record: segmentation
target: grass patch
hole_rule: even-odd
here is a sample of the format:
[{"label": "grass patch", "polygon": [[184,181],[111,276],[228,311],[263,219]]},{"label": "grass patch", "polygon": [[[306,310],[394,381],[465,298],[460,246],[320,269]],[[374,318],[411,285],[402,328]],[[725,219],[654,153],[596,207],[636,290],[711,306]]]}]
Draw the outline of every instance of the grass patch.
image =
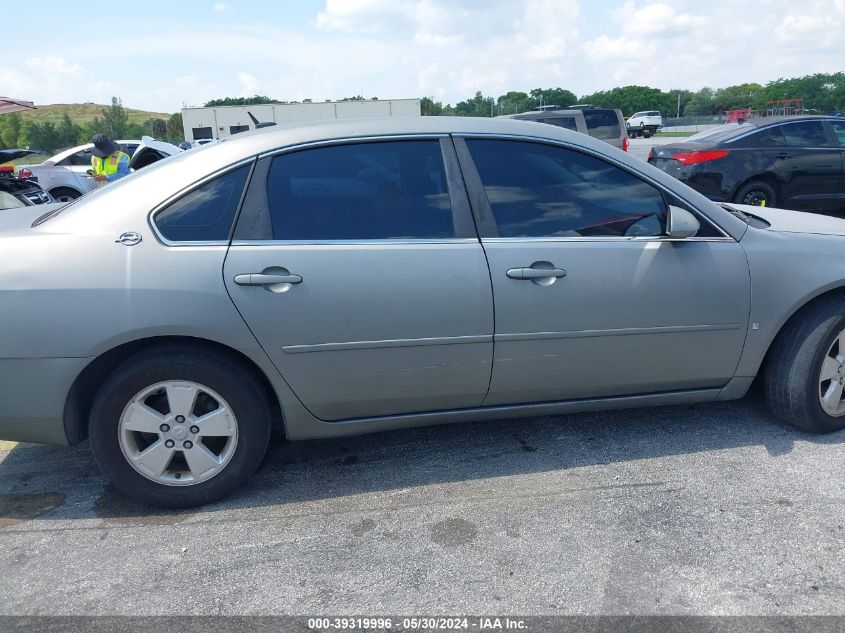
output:
[{"label": "grass patch", "polygon": [[[101,117],[103,109],[110,106],[90,103],[82,104],[60,104],[38,105],[36,110],[27,110],[20,112],[22,118],[40,123],[49,121],[55,124],[59,124],[63,116],[66,113],[75,124],[82,125],[92,122],[95,117]],[[159,118],[165,120],[169,118],[170,114],[138,110],[124,107],[130,122],[142,123],[151,118]]]}]

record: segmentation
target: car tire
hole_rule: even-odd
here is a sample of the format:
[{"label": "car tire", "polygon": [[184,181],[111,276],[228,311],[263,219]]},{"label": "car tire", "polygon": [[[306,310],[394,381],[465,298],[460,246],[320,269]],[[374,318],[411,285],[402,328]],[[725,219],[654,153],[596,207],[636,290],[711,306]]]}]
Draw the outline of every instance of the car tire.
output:
[{"label": "car tire", "polygon": [[733,200],[736,203],[758,206],[765,200],[765,207],[777,207],[779,203],[778,194],[774,187],[767,182],[760,180],[753,180],[743,185],[737,192]]},{"label": "car tire", "polygon": [[845,404],[842,400],[845,374],[845,298],[839,297],[821,303],[797,315],[783,329],[769,352],[764,375],[766,400],[775,416],[805,431],[815,433],[829,433],[845,428]]},{"label": "car tire", "polygon": [[81,193],[73,189],[64,187],[60,187],[50,191],[50,195],[58,202],[69,202],[81,196]]},{"label": "car tire", "polygon": [[90,417],[89,436],[95,460],[116,488],[132,498],[145,504],[168,508],[183,508],[201,505],[220,499],[246,484],[265,456],[270,435],[272,414],[265,391],[245,364],[225,353],[182,346],[172,346],[144,351],[124,362],[106,380],[96,396]]}]

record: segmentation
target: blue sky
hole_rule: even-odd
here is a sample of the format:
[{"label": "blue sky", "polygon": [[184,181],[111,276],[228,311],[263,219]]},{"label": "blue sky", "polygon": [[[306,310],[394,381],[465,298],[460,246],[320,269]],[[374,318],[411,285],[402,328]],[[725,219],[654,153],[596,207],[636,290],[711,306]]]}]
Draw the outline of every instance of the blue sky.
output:
[{"label": "blue sky", "polygon": [[579,95],[635,82],[665,89],[715,87],[750,81],[763,83],[781,77],[845,70],[845,0],[664,0],[329,0],[218,2],[149,0],[143,3],[113,3],[101,13],[75,3],[41,0],[38,39],[29,28],[13,28],[4,36],[13,42],[0,62],[0,95],[33,99],[37,103],[106,102],[115,94],[129,107],[170,112],[217,97],[265,94],[282,100],[333,99],[355,95],[401,98],[428,95],[452,104],[479,91],[496,96],[508,90],[561,86]]}]

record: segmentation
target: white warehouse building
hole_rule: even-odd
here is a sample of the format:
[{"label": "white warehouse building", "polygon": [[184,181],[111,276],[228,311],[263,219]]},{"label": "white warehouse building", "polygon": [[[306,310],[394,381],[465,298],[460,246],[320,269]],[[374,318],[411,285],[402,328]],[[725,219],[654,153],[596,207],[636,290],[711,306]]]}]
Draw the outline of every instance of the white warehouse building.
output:
[{"label": "white warehouse building", "polygon": [[238,133],[256,128],[248,113],[250,113],[260,122],[273,122],[279,124],[325,120],[330,119],[409,116],[421,116],[420,99],[394,99],[392,100],[374,100],[233,106],[225,106],[182,109],[182,115],[185,141],[192,142],[201,139],[222,139]]}]

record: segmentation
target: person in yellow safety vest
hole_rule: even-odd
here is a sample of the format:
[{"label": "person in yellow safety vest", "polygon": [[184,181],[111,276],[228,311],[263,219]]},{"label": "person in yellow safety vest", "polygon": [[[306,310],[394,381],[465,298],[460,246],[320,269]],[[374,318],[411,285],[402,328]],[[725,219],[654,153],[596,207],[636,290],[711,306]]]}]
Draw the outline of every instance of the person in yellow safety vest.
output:
[{"label": "person in yellow safety vest", "polygon": [[103,186],[109,182],[119,179],[129,174],[129,156],[120,150],[116,143],[103,134],[95,134],[91,141],[95,146],[91,160],[92,168],[92,176],[99,186]]}]

